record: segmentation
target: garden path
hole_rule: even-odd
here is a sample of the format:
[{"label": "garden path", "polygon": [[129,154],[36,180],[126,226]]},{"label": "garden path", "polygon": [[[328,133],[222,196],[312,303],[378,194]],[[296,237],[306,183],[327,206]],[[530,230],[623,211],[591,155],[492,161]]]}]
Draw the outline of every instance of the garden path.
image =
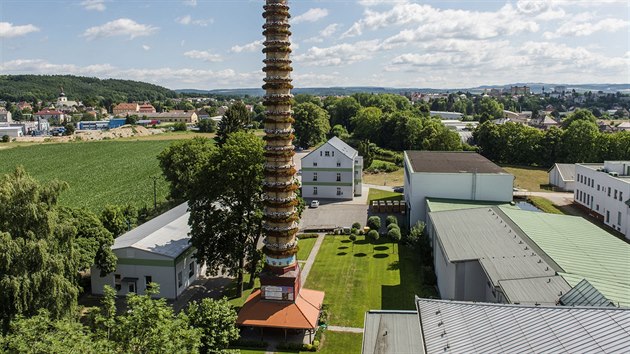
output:
[{"label": "garden path", "polygon": [[341,332],[354,333],[358,333],[362,334],[363,332],[363,328],[348,327],[336,326],[329,326],[328,325],[327,330],[335,332]]}]

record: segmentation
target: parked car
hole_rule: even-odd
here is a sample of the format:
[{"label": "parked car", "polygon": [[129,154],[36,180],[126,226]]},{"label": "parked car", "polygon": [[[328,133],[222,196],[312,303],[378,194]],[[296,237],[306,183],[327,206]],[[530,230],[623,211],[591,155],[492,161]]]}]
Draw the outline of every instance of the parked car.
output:
[{"label": "parked car", "polygon": [[395,192],[399,193],[403,193],[404,191],[404,187],[396,187],[392,190]]},{"label": "parked car", "polygon": [[311,208],[318,208],[320,204],[318,200],[313,200],[310,205]]}]

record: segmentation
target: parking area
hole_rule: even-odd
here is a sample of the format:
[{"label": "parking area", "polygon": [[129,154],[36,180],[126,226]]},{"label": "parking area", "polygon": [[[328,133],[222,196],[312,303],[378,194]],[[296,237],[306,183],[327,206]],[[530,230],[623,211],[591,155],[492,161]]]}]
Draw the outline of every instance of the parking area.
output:
[{"label": "parking area", "polygon": [[[359,222],[363,226],[367,223],[368,207],[365,202],[361,204],[348,202],[341,202],[333,200],[319,200],[321,205],[317,208],[313,208],[307,207],[304,211],[300,224],[300,230],[323,229],[341,227],[349,227],[355,222]],[[310,200],[307,200],[307,205],[310,205]]]}]

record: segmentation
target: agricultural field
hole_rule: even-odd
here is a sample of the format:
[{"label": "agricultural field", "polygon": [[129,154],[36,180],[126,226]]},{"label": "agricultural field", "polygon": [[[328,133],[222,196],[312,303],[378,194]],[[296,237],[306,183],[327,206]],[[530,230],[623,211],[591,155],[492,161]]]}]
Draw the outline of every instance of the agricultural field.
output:
[{"label": "agricultural field", "polygon": [[116,140],[115,141],[81,142],[21,146],[0,150],[0,176],[11,172],[21,164],[31,176],[41,181],[60,180],[69,183],[69,189],[62,194],[59,204],[74,207],[84,207],[99,213],[106,204],[130,204],[140,207],[153,205],[154,177],[156,178],[157,203],[165,200],[169,191],[168,183],[164,179],[158,164],[157,155],[172,142],[168,140],[144,141],[130,141]]}]

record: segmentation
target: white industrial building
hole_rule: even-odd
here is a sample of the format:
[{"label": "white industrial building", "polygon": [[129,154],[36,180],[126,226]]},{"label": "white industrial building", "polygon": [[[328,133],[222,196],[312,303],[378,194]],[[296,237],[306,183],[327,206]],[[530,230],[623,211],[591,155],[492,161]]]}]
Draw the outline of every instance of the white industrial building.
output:
[{"label": "white industrial building", "polygon": [[548,171],[549,177],[549,184],[556,187],[560,190],[564,191],[573,192],[575,189],[575,164],[563,164],[557,163]]},{"label": "white industrial building", "polygon": [[23,128],[19,126],[0,126],[0,138],[6,135],[12,138],[22,137],[24,135],[23,132]]},{"label": "white industrial building", "polygon": [[323,145],[303,157],[301,161],[302,183],[302,197],[309,199],[343,199],[348,200],[354,197],[362,195],[362,184],[363,158],[359,156],[357,151],[341,140],[337,137],[333,137]]},{"label": "white industrial building", "polygon": [[117,290],[117,295],[125,295],[129,293],[144,294],[148,284],[152,282],[159,284],[160,288],[160,297],[175,299],[197,279],[200,273],[205,272],[205,267],[197,262],[194,257],[194,249],[189,243],[190,238],[189,234],[190,228],[188,224],[189,214],[187,210],[188,206],[184,203],[124,234],[116,239],[112,249],[118,259],[116,271],[101,278],[99,268],[93,267],[91,274],[92,293],[97,294],[103,294],[103,286],[108,285]]},{"label": "white industrial building", "polygon": [[586,208],[593,213],[607,225],[619,232],[625,235],[626,239],[630,239],[630,161],[606,161],[602,164],[576,164],[575,170],[576,176],[574,199],[578,204]]},{"label": "white industrial building", "polygon": [[511,202],[513,194],[513,183],[514,177],[486,158],[474,152],[444,152],[422,151],[404,151],[404,195],[408,211],[409,225],[414,225],[418,220],[426,221],[426,198],[442,198],[481,201]]}]

